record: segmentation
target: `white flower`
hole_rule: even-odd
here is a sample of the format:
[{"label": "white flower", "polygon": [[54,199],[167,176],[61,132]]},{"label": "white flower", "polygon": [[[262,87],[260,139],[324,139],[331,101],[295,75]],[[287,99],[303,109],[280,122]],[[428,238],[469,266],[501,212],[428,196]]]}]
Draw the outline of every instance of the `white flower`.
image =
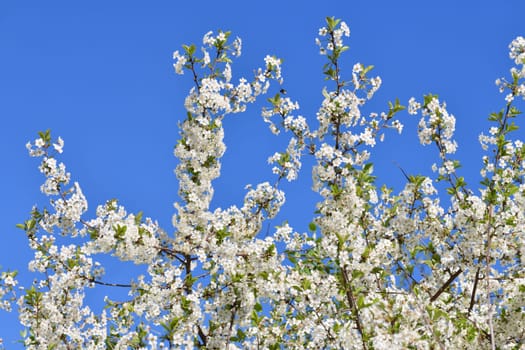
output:
[{"label": "white flower", "polygon": [[396,129],[399,134],[401,134],[404,126],[403,125],[399,120],[395,120],[392,122],[392,126]]},{"label": "white flower", "polygon": [[173,53],[173,59],[177,61],[173,64],[176,73],[181,75],[184,73],[183,69],[185,64],[187,61],[185,55],[181,55],[178,50]]},{"label": "white flower", "polygon": [[281,60],[275,57],[276,56],[271,56],[267,55],[264,59],[266,66],[266,70],[269,72],[273,72],[276,80],[280,81],[282,80],[281,73]]},{"label": "white flower", "polygon": [[38,147],[44,147],[45,145],[45,141],[41,138],[39,138],[35,140],[35,146]]},{"label": "white flower", "polygon": [[513,40],[509,46],[510,50],[509,55],[511,59],[514,59],[515,64],[520,65],[521,65],[525,64],[525,38],[520,36]]},{"label": "white flower", "polygon": [[228,62],[225,66],[223,73],[224,78],[227,83],[229,83],[231,80],[232,76],[232,72],[231,67],[229,63]]},{"label": "white flower", "polygon": [[215,38],[211,35],[213,35],[213,32],[212,31],[208,31],[203,37],[203,44],[209,46],[213,46],[215,43]]},{"label": "white flower", "polygon": [[421,105],[419,102],[418,103],[414,97],[409,98],[408,113],[412,115],[416,115],[417,114],[419,109],[421,109]]},{"label": "white flower", "polygon": [[241,38],[237,37],[233,42],[233,47],[234,51],[232,53],[233,56],[237,57],[241,56],[242,50],[242,42]]},{"label": "white flower", "polygon": [[63,151],[63,149],[64,143],[61,137],[59,137],[56,144],[55,142],[53,145],[54,149],[59,153],[62,153]]},{"label": "white flower", "polygon": [[205,67],[210,64],[211,61],[210,56],[208,51],[203,48],[202,47],[203,55],[202,62],[202,66]]}]

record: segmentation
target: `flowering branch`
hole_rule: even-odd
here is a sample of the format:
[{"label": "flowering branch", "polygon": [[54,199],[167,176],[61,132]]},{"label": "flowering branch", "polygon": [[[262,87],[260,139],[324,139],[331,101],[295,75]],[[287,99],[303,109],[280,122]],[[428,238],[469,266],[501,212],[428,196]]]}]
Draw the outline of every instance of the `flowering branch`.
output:
[{"label": "flowering branch", "polygon": [[[36,141],[26,144],[30,155],[40,159],[39,171],[46,177],[40,190],[50,199],[47,208],[34,207],[28,220],[17,226],[25,232],[34,255],[28,267],[36,276],[31,287],[21,287],[15,270],[0,273],[0,308],[10,310],[17,303],[25,348],[143,349],[148,348],[254,349],[355,348],[367,349],[406,348],[521,348],[525,343],[525,276],[523,260],[525,253],[525,144],[515,138],[518,98],[525,98],[525,39],[519,37],[510,44],[510,56],[514,61],[510,79],[497,79],[500,92],[506,92],[504,109],[488,117],[494,124],[479,140],[484,151],[481,188],[475,193],[460,174],[460,161],[452,158],[459,144],[454,140],[455,118],[437,95],[427,94],[420,103],[413,97],[408,102],[408,115],[422,114],[417,130],[421,145],[435,144],[438,158],[429,176],[408,174],[398,165],[407,183],[399,191],[377,183],[371,152],[389,129],[402,133],[403,125],[397,118],[406,108],[395,98],[384,112],[364,112],[381,84],[381,78],[370,76],[374,67],[355,62],[347,77],[341,55],[349,49],[343,42],[351,33],[347,23],[329,16],[316,41],[327,62],[321,70],[329,85],[323,89],[316,125],[309,118],[298,114],[299,105],[282,87],[282,59],[268,55],[251,80],[233,77],[233,60],[241,54],[242,41],[223,31],[205,33],[200,50],[194,43],[173,53],[175,73],[188,72],[193,83],[184,104],[186,112],[174,152],[178,162],[175,172],[179,186],[171,235],[141,213],[128,213],[114,198],[97,207],[94,218],[86,220],[88,201],[59,158],[65,144],[61,138],[54,140],[49,131],[40,132]],[[229,114],[244,112],[250,104],[272,91],[261,114],[272,133],[289,135],[288,145],[267,158],[276,180],[247,186],[242,205],[213,209],[214,182],[220,175],[222,157],[225,151],[223,121]],[[306,233],[298,233],[286,222],[265,231],[265,222],[276,217],[285,203],[285,194],[280,188],[281,180],[294,181],[301,174],[304,156],[312,158],[313,189],[320,197]],[[145,272],[126,283],[103,282],[104,268],[95,258],[103,254],[144,267]],[[102,286],[128,289],[127,300],[118,301],[106,296],[104,309],[98,312],[85,304],[85,290]],[[447,193],[439,193],[437,183],[445,183]]]}]

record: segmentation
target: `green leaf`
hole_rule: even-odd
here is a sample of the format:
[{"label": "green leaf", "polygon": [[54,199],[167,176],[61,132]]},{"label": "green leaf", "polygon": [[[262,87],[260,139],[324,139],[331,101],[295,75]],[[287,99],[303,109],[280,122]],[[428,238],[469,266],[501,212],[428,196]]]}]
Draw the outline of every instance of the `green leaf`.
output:
[{"label": "green leaf", "polygon": [[384,271],[384,268],[380,267],[376,267],[378,266],[375,267],[370,271],[375,274],[376,273],[380,273]]},{"label": "green leaf", "polygon": [[38,132],[38,134],[43,141],[47,144],[51,142],[51,136],[50,129],[45,130],[47,131],[41,132],[43,131]]},{"label": "green leaf", "polygon": [[262,311],[262,307],[260,303],[256,303],[254,306],[254,308],[257,312],[261,312]]},{"label": "green leaf", "polygon": [[230,234],[226,228],[224,228],[216,232],[217,245],[218,244],[222,244],[226,238],[230,236]]},{"label": "green leaf", "polygon": [[141,211],[138,213],[137,213],[134,219],[134,221],[136,225],[140,225],[140,224],[142,220],[143,212]]},{"label": "green leaf", "polygon": [[361,256],[362,260],[362,261],[366,261],[370,255],[370,254],[374,247],[370,245],[367,245],[364,250]]},{"label": "green leaf", "polygon": [[370,65],[368,66],[363,68],[362,74],[365,75],[374,68],[374,65]]},{"label": "green leaf", "polygon": [[328,28],[329,31],[333,31],[339,23],[341,21],[340,19],[336,19],[333,17],[326,17],[326,21]]},{"label": "green leaf", "polygon": [[26,224],[27,230],[31,230],[35,228],[36,224],[36,220],[32,219],[31,219],[27,221],[26,220]]},{"label": "green leaf", "polygon": [[231,338],[232,341],[236,341],[236,342],[245,340],[246,339],[246,335],[244,331],[243,331],[239,328],[238,327],[236,336],[232,337]]},{"label": "green leaf", "polygon": [[188,313],[192,311],[191,308],[191,300],[190,300],[184,296],[182,296],[181,299],[181,307],[184,312]]},{"label": "green leaf", "polygon": [[307,290],[311,289],[311,281],[309,279],[305,278],[301,281],[301,284],[302,290]]},{"label": "green leaf", "polygon": [[333,184],[329,187],[331,188],[331,192],[334,198],[336,198],[344,191],[338,187],[337,184]]},{"label": "green leaf", "polygon": [[352,273],[352,278],[354,279],[358,279],[364,277],[364,273],[362,271],[358,270],[353,270]]},{"label": "green leaf", "polygon": [[195,53],[196,49],[196,48],[195,44],[193,44],[189,46],[187,45],[183,45],[183,47],[186,53],[191,57]]},{"label": "green leaf", "polygon": [[497,121],[501,119],[501,115],[498,113],[491,113],[488,119],[490,121]]},{"label": "green leaf", "polygon": [[438,99],[438,95],[430,94],[428,94],[424,96],[424,107],[426,107],[434,98],[437,99]]},{"label": "green leaf", "polygon": [[515,107],[516,106],[511,106],[509,109],[508,116],[509,118],[513,118],[521,114],[522,112]]},{"label": "green leaf", "polygon": [[505,193],[505,197],[509,197],[513,195],[519,191],[519,187],[513,184],[509,184],[507,188],[506,189]]},{"label": "green leaf", "polygon": [[507,132],[511,132],[519,129],[519,126],[515,125],[514,121],[513,123],[512,121],[511,123],[506,125],[505,131]]},{"label": "green leaf", "polygon": [[271,244],[266,250],[265,253],[266,257],[270,257],[274,256],[276,252],[276,248],[275,244]]},{"label": "green leaf", "polygon": [[269,98],[266,100],[272,104],[272,106],[277,107],[280,105],[281,96],[278,92],[273,98]]},{"label": "green leaf", "polygon": [[336,75],[336,71],[331,68],[328,69],[323,72],[323,73],[329,77],[330,78],[334,79]]},{"label": "green leaf", "polygon": [[309,230],[313,232],[315,232],[317,229],[317,227],[315,223],[314,222],[310,222],[308,228],[309,226]]},{"label": "green leaf", "polygon": [[362,309],[365,305],[365,299],[363,295],[359,295],[357,299],[357,304],[358,308]]},{"label": "green leaf", "polygon": [[118,240],[119,240],[123,239],[127,230],[127,226],[121,226],[118,224],[112,228],[115,230],[114,238]]}]

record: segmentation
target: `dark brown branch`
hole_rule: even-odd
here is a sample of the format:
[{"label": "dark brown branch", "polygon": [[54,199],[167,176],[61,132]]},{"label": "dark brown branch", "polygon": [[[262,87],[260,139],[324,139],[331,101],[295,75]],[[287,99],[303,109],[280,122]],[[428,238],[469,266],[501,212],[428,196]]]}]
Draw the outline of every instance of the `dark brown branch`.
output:
[{"label": "dark brown branch", "polygon": [[439,298],[439,297],[450,285],[459,275],[463,270],[460,268],[452,275],[449,278],[441,288],[430,298],[430,302],[434,302],[435,300]]},{"label": "dark brown branch", "polygon": [[203,348],[206,348],[207,342],[207,337],[204,333],[200,325],[197,325],[198,333],[199,337],[201,340],[201,341]]},{"label": "dark brown branch", "polygon": [[95,284],[101,285],[114,287],[118,287],[131,288],[132,286],[133,285],[127,284],[113,283],[109,283],[96,280],[92,278],[89,278],[89,281]]},{"label": "dark brown branch", "polygon": [[192,285],[190,284],[191,272],[192,272],[191,265],[192,257],[188,254],[186,254],[184,258],[185,272],[185,279],[184,288],[187,295],[192,294]]},{"label": "dark brown branch", "polygon": [[346,270],[343,267],[341,270],[343,279],[344,287],[349,305],[355,315],[356,319],[356,324],[358,331],[361,336],[362,344],[364,350],[368,349],[367,348],[364,338],[364,331],[360,319],[358,307],[353,294]]},{"label": "dark brown branch", "polygon": [[478,283],[480,278],[479,277],[480,272],[480,268],[479,266],[476,272],[474,283],[471,296],[470,303],[467,315],[467,317],[470,316],[471,311],[473,308],[475,301],[476,292]]}]

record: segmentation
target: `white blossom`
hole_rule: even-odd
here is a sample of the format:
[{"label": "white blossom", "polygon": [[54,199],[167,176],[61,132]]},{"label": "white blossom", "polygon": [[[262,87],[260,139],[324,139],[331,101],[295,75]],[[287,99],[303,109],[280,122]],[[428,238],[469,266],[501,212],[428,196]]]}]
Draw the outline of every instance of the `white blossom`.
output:
[{"label": "white blossom", "polygon": [[184,73],[183,69],[185,64],[186,64],[187,60],[186,56],[179,53],[179,51],[175,51],[173,54],[173,59],[177,61],[173,64],[176,73],[178,74],[182,74]]}]

